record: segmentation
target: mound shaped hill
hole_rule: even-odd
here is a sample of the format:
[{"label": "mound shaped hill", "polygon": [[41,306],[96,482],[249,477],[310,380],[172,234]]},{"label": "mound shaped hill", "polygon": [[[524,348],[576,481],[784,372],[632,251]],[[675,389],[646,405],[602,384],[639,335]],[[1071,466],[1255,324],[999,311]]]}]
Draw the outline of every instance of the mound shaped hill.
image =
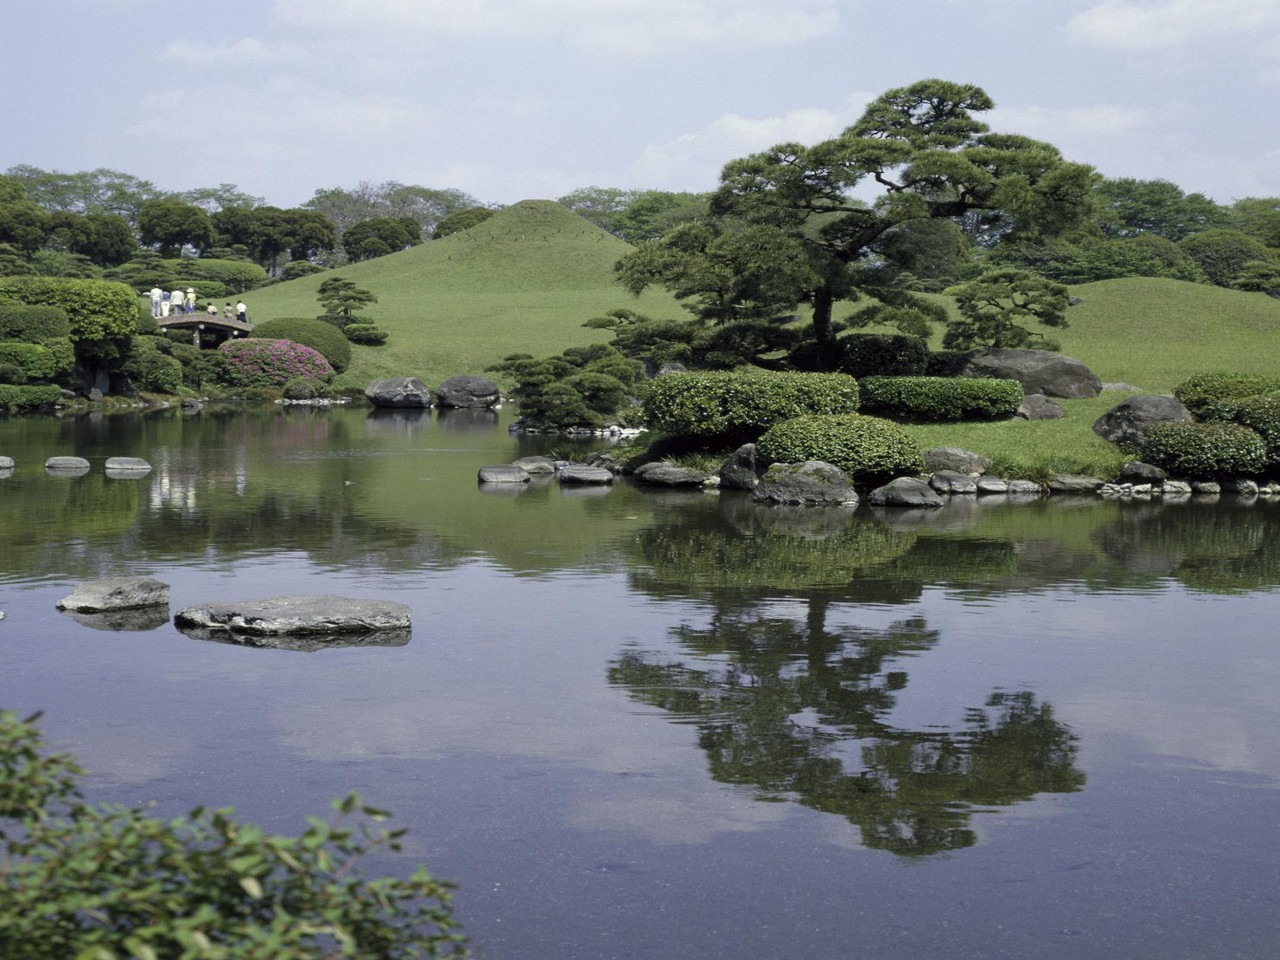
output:
[{"label": "mound shaped hill", "polygon": [[682,317],[688,314],[661,290],[634,299],[614,282],[613,265],[633,248],[551,200],[525,200],[501,211],[471,229],[400,252],[321,274],[249,292],[244,296],[255,323],[279,317],[312,317],[322,311],[315,294],[322,280],[338,275],[376,293],[379,301],[362,314],[388,331],[390,339],[381,347],[354,347],[352,363],[337,383],[359,385],[380,376],[416,375],[434,387],[450,375],[483,373],[484,367],[516,351],[543,356],[574,346],[609,339],[607,332],[582,328],[582,323],[609,310],[626,307],[659,317]]}]

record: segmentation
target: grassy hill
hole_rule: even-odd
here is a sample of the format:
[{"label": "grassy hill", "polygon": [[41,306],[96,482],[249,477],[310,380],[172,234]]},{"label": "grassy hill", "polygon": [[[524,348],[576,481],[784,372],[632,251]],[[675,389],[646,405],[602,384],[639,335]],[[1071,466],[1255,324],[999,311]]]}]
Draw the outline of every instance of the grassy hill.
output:
[{"label": "grassy hill", "polygon": [[609,339],[608,332],[585,329],[580,324],[613,308],[628,307],[654,316],[682,317],[688,314],[663,292],[648,293],[636,301],[613,281],[613,264],[633,248],[553,201],[523,200],[469,230],[387,256],[250,292],[244,295],[254,322],[289,316],[311,317],[322,311],[315,294],[321,281],[336,274],[376,293],[380,301],[365,312],[369,319],[388,331],[389,339],[383,347],[354,347],[352,364],[338,382],[359,386],[376,377],[415,375],[434,387],[451,375],[482,373],[484,367],[515,351],[547,356],[569,347]]}]

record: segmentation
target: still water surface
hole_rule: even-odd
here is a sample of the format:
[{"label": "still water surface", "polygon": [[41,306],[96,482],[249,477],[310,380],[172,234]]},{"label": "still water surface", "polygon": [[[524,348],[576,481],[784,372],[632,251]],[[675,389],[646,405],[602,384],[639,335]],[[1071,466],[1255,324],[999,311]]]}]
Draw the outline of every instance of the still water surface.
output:
[{"label": "still water surface", "polygon": [[[558,488],[478,489],[476,468],[538,451],[537,441],[511,438],[496,415],[224,406],[199,412],[0,421],[0,451],[19,465],[0,485],[0,706],[45,713],[45,732],[92,771],[91,796],[177,813],[201,803],[228,806],[283,833],[351,788],[410,828],[408,856],[459,882],[457,913],[479,952],[491,958],[1125,957],[1274,957],[1280,855],[1280,603],[1280,503],[1177,504],[957,502],[935,513],[759,508],[742,495]],[[112,631],[53,609],[79,579],[120,574],[153,576],[172,585],[172,607],[291,593],[331,593],[406,602],[415,621],[408,645],[295,652],[189,639],[165,621]],[[81,479],[47,477],[41,464],[52,455],[88,456],[95,469]],[[144,456],[156,469],[140,480],[107,479],[106,456]],[[386,859],[369,867],[407,871],[410,862]]]}]

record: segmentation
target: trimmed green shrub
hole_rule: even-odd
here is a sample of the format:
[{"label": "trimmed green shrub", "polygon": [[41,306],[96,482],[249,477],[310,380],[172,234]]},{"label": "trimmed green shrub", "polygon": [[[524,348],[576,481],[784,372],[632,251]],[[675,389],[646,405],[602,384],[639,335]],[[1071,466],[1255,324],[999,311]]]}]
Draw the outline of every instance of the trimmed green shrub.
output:
[{"label": "trimmed green shrub", "polygon": [[41,385],[20,385],[0,384],[0,407],[34,407],[55,404],[60,398],[61,392],[59,387],[51,384]]},{"label": "trimmed green shrub", "polygon": [[22,382],[37,380],[51,380],[68,368],[58,366],[58,357],[45,346],[33,343],[7,342],[0,342],[0,364],[18,367],[22,372]]},{"label": "trimmed green shrub", "polygon": [[222,300],[241,291],[231,289],[225,284],[218,281],[190,279],[179,282],[185,287],[191,287],[195,291],[198,302],[204,303]]},{"label": "trimmed green shrub", "polygon": [[342,332],[349,341],[360,345],[377,346],[385,343],[388,336],[386,331],[374,324],[362,323],[350,323],[343,328]]},{"label": "trimmed green shrub", "polygon": [[1280,393],[1280,378],[1257,374],[1219,373],[1204,373],[1194,375],[1176,386],[1173,391],[1175,396],[1198,420],[1232,420],[1241,400],[1256,396],[1273,393]]},{"label": "trimmed green shrub", "polygon": [[343,372],[351,362],[351,344],[340,330],[320,320],[305,318],[280,318],[255,324],[252,333],[254,338],[290,340],[313,348],[321,353],[337,373]]},{"label": "trimmed green shrub", "polygon": [[334,390],[322,380],[312,377],[297,377],[287,382],[283,388],[283,395],[286,400],[303,400],[328,399],[334,397]]},{"label": "trimmed green shrub", "polygon": [[888,420],[855,414],[807,415],[785,420],[772,426],[758,441],[758,456],[764,462],[796,463],[811,460],[825,461],[845,470],[856,485],[876,485],[898,476],[919,473],[924,466],[922,453],[918,444],[901,426]]},{"label": "trimmed green shrub", "polygon": [[0,384],[20,385],[25,383],[27,379],[25,372],[21,367],[13,364],[0,362]]},{"label": "trimmed green shrub", "polygon": [[69,325],[69,337],[76,342],[124,338],[132,334],[137,326],[137,299],[133,289],[122,283],[93,279],[38,277],[0,277],[0,297],[11,297],[25,304],[58,307],[66,313]]},{"label": "trimmed green shrub", "polygon": [[645,420],[650,426],[669,434],[755,438],[776,423],[802,414],[840,414],[857,412],[859,405],[858,381],[845,374],[801,373],[777,373],[762,371],[705,372],[674,374],[657,378],[650,383],[644,411]]},{"label": "trimmed green shrub", "polygon": [[195,286],[195,281],[213,281],[223,284],[228,292],[238,294],[246,291],[266,281],[267,271],[257,264],[247,261],[207,258],[182,258],[175,260],[166,260],[160,262],[170,268],[185,286]]},{"label": "trimmed green shrub", "polygon": [[1201,423],[1176,422],[1157,424],[1148,431],[1141,446],[1142,460],[1167,470],[1172,476],[1196,479],[1207,479],[1260,473],[1267,464],[1267,447],[1262,437],[1253,430],[1240,424],[1219,422]]},{"label": "trimmed green shrub", "polygon": [[183,368],[180,361],[165,354],[172,346],[169,342],[156,337],[135,337],[132,342],[129,355],[120,368],[136,389],[155,393],[172,394],[179,392],[183,384]]},{"label": "trimmed green shrub", "polygon": [[1005,418],[1013,415],[1021,404],[1024,396],[1022,385],[1015,380],[987,378],[907,377],[875,376],[860,380],[863,408],[866,412],[913,422],[940,422]]},{"label": "trimmed green shrub", "polygon": [[323,355],[312,348],[287,340],[237,339],[225,342],[217,348],[226,362],[221,375],[229,384],[239,387],[257,387],[261,388],[280,387],[298,376],[317,377],[327,380],[333,377],[333,369]]},{"label": "trimmed green shrub", "polygon": [[314,318],[320,321],[324,322],[342,330],[356,322],[357,318],[352,315],[329,313],[323,313]]},{"label": "trimmed green shrub", "polygon": [[842,353],[839,365],[841,371],[859,379],[869,376],[913,376],[925,373],[929,357],[929,350],[924,340],[915,336],[865,333],[847,335],[839,340]]},{"label": "trimmed green shrub", "polygon": [[1248,398],[1239,402],[1234,421],[1253,430],[1262,437],[1267,449],[1268,466],[1280,465],[1280,395],[1268,395]]},{"label": "trimmed green shrub", "polygon": [[41,343],[50,338],[65,338],[70,336],[70,323],[66,311],[56,306],[17,304],[0,305],[0,341],[22,341],[32,343]]}]

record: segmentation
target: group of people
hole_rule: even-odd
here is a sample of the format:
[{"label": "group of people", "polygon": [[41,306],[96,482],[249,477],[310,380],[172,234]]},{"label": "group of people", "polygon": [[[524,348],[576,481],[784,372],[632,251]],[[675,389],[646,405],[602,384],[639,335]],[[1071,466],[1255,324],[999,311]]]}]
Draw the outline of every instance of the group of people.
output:
[{"label": "group of people", "polygon": [[180,289],[175,289],[171,292],[163,290],[156,286],[150,290],[151,309],[153,318],[167,317],[173,314],[191,314],[195,312],[197,298],[194,288],[189,287],[184,291]]},{"label": "group of people", "polygon": [[[151,289],[150,294],[151,309],[153,318],[169,317],[174,314],[195,314],[197,297],[194,288],[189,287],[184,291],[180,289],[165,291],[156,286]],[[247,324],[247,306],[241,299],[233,306],[229,301],[225,304],[222,314],[225,320],[236,320]],[[218,309],[215,303],[209,302],[205,311],[212,316],[218,316]]]}]

